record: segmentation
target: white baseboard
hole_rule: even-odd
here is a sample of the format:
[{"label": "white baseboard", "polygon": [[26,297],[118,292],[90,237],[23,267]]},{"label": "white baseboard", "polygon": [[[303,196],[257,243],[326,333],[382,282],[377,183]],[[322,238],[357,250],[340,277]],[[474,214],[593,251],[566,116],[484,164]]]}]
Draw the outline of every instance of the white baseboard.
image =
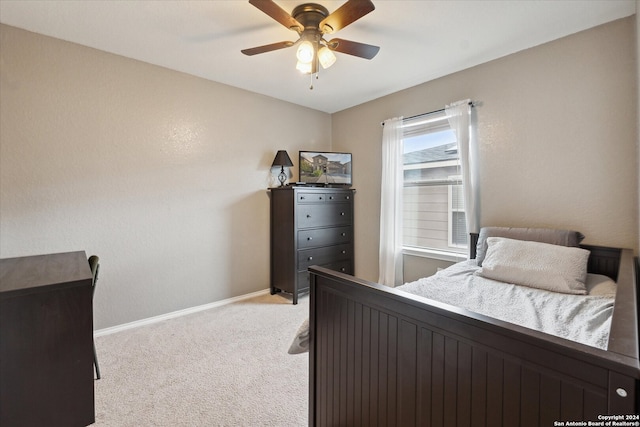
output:
[{"label": "white baseboard", "polygon": [[263,295],[269,293],[269,289],[263,290],[210,303],[168,313],[124,324],[106,328],[94,331],[94,337],[97,337],[107,335],[142,326],[148,325],[169,319],[191,314],[202,311],[222,306],[247,299]]}]

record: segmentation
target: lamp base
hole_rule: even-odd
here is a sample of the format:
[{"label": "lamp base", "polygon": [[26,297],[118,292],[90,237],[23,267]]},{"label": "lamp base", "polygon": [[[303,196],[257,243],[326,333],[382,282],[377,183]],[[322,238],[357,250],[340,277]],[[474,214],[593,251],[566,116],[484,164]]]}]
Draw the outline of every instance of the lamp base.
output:
[{"label": "lamp base", "polygon": [[280,187],[284,186],[284,182],[286,181],[287,177],[284,171],[284,165],[283,167],[282,165],[280,174],[278,175],[278,179],[280,182]]}]

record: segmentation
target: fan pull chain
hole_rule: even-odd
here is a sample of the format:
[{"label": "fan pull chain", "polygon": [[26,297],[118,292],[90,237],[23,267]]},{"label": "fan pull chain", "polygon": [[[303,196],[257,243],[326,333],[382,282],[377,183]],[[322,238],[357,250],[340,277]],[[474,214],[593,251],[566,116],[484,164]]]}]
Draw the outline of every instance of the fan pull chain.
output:
[{"label": "fan pull chain", "polygon": [[[320,65],[317,53],[313,56],[315,56],[316,66],[316,71],[315,76],[317,81],[319,78],[319,69]],[[314,73],[310,73],[310,90],[313,90],[313,79]],[[317,46],[316,49],[317,51]]]}]

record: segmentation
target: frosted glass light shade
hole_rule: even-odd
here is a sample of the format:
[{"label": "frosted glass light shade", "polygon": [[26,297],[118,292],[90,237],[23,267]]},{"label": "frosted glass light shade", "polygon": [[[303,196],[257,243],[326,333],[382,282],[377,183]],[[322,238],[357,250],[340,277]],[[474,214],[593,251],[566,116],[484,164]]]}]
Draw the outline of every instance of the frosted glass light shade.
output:
[{"label": "frosted glass light shade", "polygon": [[297,54],[296,55],[299,62],[306,63],[311,63],[314,57],[314,47],[311,42],[307,40],[308,41],[303,41],[300,45],[297,50]]},{"label": "frosted glass light shade", "polygon": [[304,74],[310,74],[312,70],[312,66],[311,62],[305,63],[298,61],[296,67],[297,70]]},{"label": "frosted glass light shade", "polygon": [[336,60],[335,54],[327,47],[323,46],[318,53],[318,58],[320,63],[325,70],[334,64]]}]

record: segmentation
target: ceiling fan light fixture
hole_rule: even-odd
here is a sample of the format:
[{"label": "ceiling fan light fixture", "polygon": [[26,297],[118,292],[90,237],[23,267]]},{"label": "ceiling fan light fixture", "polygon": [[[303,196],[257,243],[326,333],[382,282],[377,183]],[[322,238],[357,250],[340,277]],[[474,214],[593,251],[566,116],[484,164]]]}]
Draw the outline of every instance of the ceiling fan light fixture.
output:
[{"label": "ceiling fan light fixture", "polygon": [[320,63],[324,69],[326,69],[333,65],[336,61],[336,57],[334,53],[326,46],[322,46],[318,52],[318,58]]},{"label": "ceiling fan light fixture", "polygon": [[297,51],[296,56],[299,62],[311,64],[313,60],[315,55],[315,51],[314,46],[310,41],[306,40],[299,44]]},{"label": "ceiling fan light fixture", "polygon": [[[281,7],[273,0],[249,0],[249,3],[285,27],[296,32],[299,37],[297,41],[284,41],[241,50],[242,53],[249,56],[277,50],[297,45],[296,55],[297,59],[296,67],[301,73],[310,75],[313,82],[313,78],[318,79],[320,65],[325,69],[331,67],[337,59],[334,51],[370,60],[377,54],[380,47],[338,38],[326,41],[323,35],[332,34],[338,31],[363,17],[375,9],[371,0],[348,0],[330,14],[327,8],[317,3],[304,3],[297,6],[289,13]],[[313,89],[312,82],[309,89]]]}]

